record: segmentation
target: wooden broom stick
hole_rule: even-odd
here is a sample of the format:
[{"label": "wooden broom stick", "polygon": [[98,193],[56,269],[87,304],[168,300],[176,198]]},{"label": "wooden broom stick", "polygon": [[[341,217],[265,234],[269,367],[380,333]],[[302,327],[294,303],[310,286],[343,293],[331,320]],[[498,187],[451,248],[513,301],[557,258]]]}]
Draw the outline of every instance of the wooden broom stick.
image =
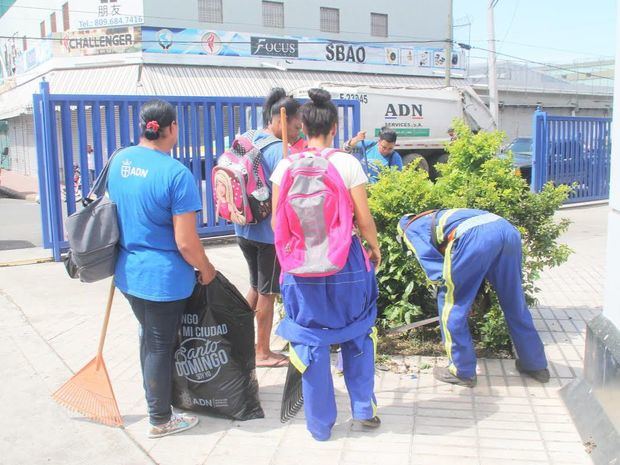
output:
[{"label": "wooden broom stick", "polygon": [[97,361],[96,368],[99,369],[101,363],[104,344],[106,336],[109,321],[115,290],[114,276],[112,278],[111,285],[109,293],[108,298],[104,320],[100,336],[99,345],[97,352]]},{"label": "wooden broom stick", "polygon": [[280,119],[282,131],[282,136],[283,158],[287,157],[289,150],[288,144],[287,121],[287,116],[285,107],[280,107]]}]

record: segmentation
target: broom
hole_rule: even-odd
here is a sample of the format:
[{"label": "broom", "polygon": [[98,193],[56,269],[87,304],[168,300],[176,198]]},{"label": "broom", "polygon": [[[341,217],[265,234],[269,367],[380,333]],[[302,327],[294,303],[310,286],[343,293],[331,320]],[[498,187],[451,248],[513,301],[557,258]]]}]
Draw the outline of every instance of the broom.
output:
[{"label": "broom", "polygon": [[54,393],[52,397],[56,402],[97,422],[111,426],[124,426],[118,407],[103,358],[103,348],[115,290],[114,282],[112,278],[103,325],[101,332],[97,354],[94,358]]},{"label": "broom", "polygon": [[293,363],[289,363],[287,371],[281,406],[280,419],[282,423],[287,422],[296,416],[296,415],[302,407],[304,402],[303,398],[302,381],[302,375],[294,365]]},{"label": "broom", "polygon": [[[303,405],[302,379],[302,375],[292,363],[289,363],[287,371],[281,406],[280,421],[284,423],[292,419],[299,411]],[[283,106],[280,110],[280,118],[282,129],[283,151],[283,158],[287,157],[289,149],[288,144],[287,121],[286,109]]]}]

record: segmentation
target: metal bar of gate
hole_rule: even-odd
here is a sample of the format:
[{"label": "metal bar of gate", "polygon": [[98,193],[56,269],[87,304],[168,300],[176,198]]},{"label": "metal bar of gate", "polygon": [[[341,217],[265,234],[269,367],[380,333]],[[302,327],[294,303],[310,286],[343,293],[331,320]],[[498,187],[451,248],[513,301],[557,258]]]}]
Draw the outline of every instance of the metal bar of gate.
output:
[{"label": "metal bar of gate", "polygon": [[[48,83],[42,83],[39,95],[32,97],[35,110],[34,120],[39,170],[42,174],[39,178],[44,245],[53,249],[54,258],[59,261],[61,250],[69,245],[64,239],[63,224],[64,213],[60,190],[60,175],[64,175],[67,203],[66,214],[75,211],[75,193],[73,189],[73,163],[77,161],[81,169],[82,179],[82,195],[87,195],[92,183],[89,175],[87,146],[92,143],[94,155],[96,175],[100,173],[105,162],[118,145],[125,146],[138,142],[141,134],[139,113],[141,104],[153,97],[143,96],[50,95]],[[173,155],[191,169],[204,205],[199,219],[198,232],[204,236],[231,234],[233,226],[222,220],[216,221],[212,191],[211,172],[218,154],[222,153],[238,131],[263,127],[258,118],[262,98],[212,97],[163,98],[169,101],[177,108],[177,122],[179,126],[179,140]],[[342,124],[334,143],[339,144],[341,137],[348,138],[359,130],[359,101],[334,101],[341,112]],[[57,128],[56,117],[60,117],[61,128]],[[76,129],[78,133],[75,143],[72,135]],[[60,133],[62,144],[57,140]]]},{"label": "metal bar of gate", "polygon": [[40,208],[41,217],[43,245],[44,248],[51,248],[52,242],[50,229],[51,225],[50,213],[48,204],[49,194],[49,181],[46,175],[47,171],[45,150],[44,145],[44,137],[43,108],[42,96],[43,91],[39,94],[33,95],[33,110],[34,126],[38,173],[39,196],[41,209]]},{"label": "metal bar of gate", "polygon": [[60,244],[62,240],[61,225],[63,216],[61,210],[59,190],[60,187],[57,152],[55,144],[55,132],[56,128],[55,119],[55,109],[50,100],[49,85],[47,82],[42,82],[40,86],[41,96],[41,101],[42,121],[43,125],[42,132],[43,151],[45,160],[45,171],[49,176],[46,185],[45,199],[41,198],[41,201],[48,202],[48,209],[50,221],[50,235],[52,252],[54,260],[60,261],[61,257],[61,251]]},{"label": "metal bar of gate", "polygon": [[79,153],[82,183],[82,197],[86,197],[90,191],[91,181],[90,171],[91,167],[88,160],[89,156],[87,146],[88,148],[87,130],[85,106],[84,102],[77,102],[77,122]]}]

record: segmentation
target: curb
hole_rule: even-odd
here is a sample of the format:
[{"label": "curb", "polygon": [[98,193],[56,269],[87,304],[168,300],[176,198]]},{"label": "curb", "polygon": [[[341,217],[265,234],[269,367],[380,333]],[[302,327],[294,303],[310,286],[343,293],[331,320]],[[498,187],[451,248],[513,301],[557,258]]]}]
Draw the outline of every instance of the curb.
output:
[{"label": "curb", "polygon": [[565,204],[560,206],[559,210],[564,210],[577,209],[595,206],[600,206],[604,205],[609,204],[609,199],[605,199],[603,200],[593,201],[581,202],[569,204]]},{"label": "curb", "polygon": [[39,195],[35,192],[19,192],[4,186],[0,186],[0,193],[10,198],[14,199],[32,201],[37,203]]},{"label": "curb", "polygon": [[200,238],[202,244],[204,248],[215,247],[215,246],[224,245],[236,244],[236,237],[233,232],[231,235],[223,236],[210,237],[206,237]]},{"label": "curb", "polygon": [[38,264],[44,263],[53,262],[53,257],[44,257],[46,258],[30,259],[18,260],[6,262],[0,262],[0,268],[23,266]]}]

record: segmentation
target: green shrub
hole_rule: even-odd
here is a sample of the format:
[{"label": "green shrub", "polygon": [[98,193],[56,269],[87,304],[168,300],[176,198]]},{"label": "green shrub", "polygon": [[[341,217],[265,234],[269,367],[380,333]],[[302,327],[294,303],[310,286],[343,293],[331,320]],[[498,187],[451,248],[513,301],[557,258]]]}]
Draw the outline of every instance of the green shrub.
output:
[{"label": "green shrub", "polygon": [[[383,261],[378,271],[379,295],[379,308],[382,313],[382,324],[386,327],[394,327],[437,314],[434,290],[411,252],[405,251],[397,239],[396,225],[403,214],[416,213],[435,208],[475,208],[490,211],[505,218],[518,228],[522,236],[523,250],[523,283],[528,303],[535,304],[535,283],[544,267],[561,265],[568,257],[571,251],[564,245],[558,244],[558,239],[568,226],[568,220],[554,221],[554,214],[568,196],[569,187],[546,185],[541,193],[531,193],[525,180],[516,174],[510,157],[497,158],[503,136],[500,132],[481,132],[475,134],[461,121],[455,121],[454,126],[458,139],[446,146],[450,156],[447,163],[436,166],[440,176],[434,184],[424,170],[416,169],[415,163],[409,165],[401,172],[387,169],[381,172],[378,182],[370,187],[369,203],[378,228]],[[470,322],[475,340],[483,347],[491,349],[503,349],[509,346],[509,340],[502,314],[492,290],[486,285],[484,298],[477,299],[473,309],[475,316]]]}]

